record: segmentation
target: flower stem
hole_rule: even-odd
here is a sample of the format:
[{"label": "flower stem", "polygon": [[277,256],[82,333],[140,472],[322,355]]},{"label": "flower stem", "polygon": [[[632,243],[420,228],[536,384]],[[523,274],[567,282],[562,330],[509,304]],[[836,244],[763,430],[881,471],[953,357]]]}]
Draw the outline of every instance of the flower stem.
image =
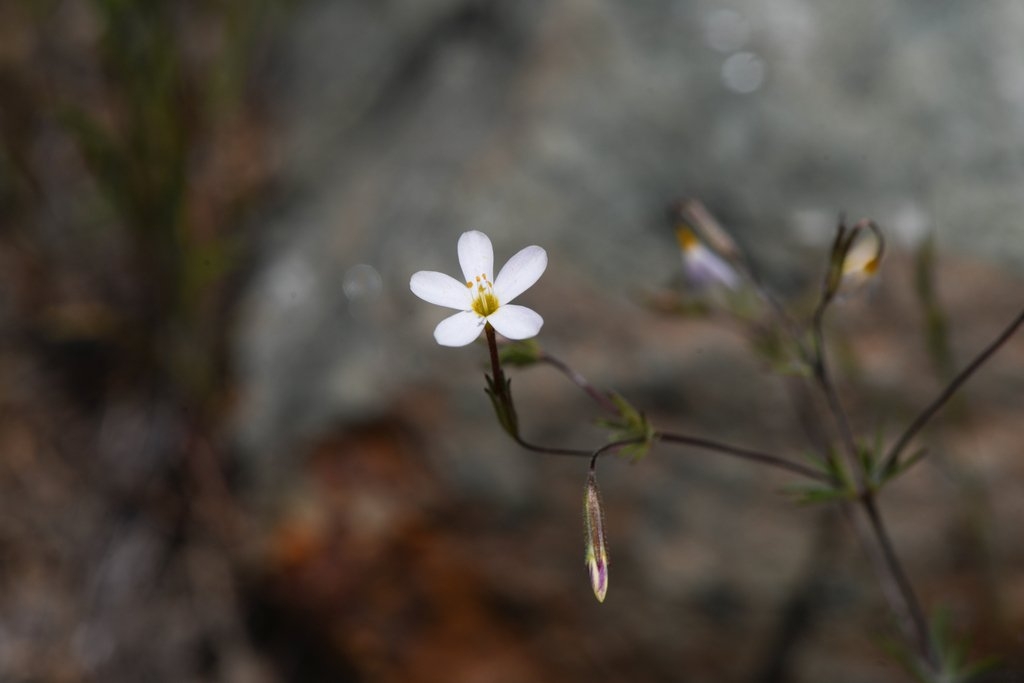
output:
[{"label": "flower stem", "polygon": [[816,310],[812,319],[812,330],[814,342],[814,376],[819,387],[825,397],[829,410],[837,426],[847,462],[855,482],[858,495],[866,491],[865,474],[858,455],[856,444],[848,418],[837,392],[829,370],[823,330],[824,316],[828,301],[823,299]]},{"label": "flower stem", "polygon": [[825,483],[832,483],[831,479],[825,474],[813,468],[799,464],[778,456],[698,437],[675,433],[665,432],[655,432],[654,438],[660,441],[687,445],[736,457],[796,473],[808,478]]},{"label": "flower stem", "polygon": [[[715,441],[710,439],[669,432],[654,432],[653,439],[670,443],[678,443],[728,455],[789,471],[820,482],[831,483],[830,478],[822,472],[778,456]],[[593,463],[603,453],[629,445],[643,442],[644,438],[638,437],[611,442],[595,450],[586,450],[536,445],[527,441],[517,433],[511,435],[518,445],[528,450],[541,454],[591,458]],[[512,409],[512,399],[499,358],[495,330],[487,323],[485,329],[490,355],[494,385],[498,393],[498,398],[507,408]],[[619,412],[609,398],[594,387],[581,375],[565,363],[545,353],[543,359],[564,373],[575,383],[582,388],[595,400],[614,412]]]},{"label": "flower stem", "polygon": [[591,457],[594,452],[588,450],[541,446],[527,442],[523,438],[518,435],[513,435],[513,440],[519,445],[527,450],[538,453],[550,455],[577,457]]},{"label": "flower stem", "polygon": [[[655,432],[654,438],[662,441],[683,444],[738,457],[787,470],[815,480],[830,483],[828,476],[812,468],[798,464],[781,457],[699,437],[666,432]],[[581,374],[559,359],[544,352],[540,359],[555,367],[582,389],[597,403],[610,412],[618,414],[618,409],[608,396],[596,388]],[[636,443],[641,443],[643,439],[635,438],[611,443],[601,448],[594,454],[594,458],[608,450]]]},{"label": "flower stem", "polygon": [[[497,347],[496,333],[490,323],[485,323],[485,333],[488,345],[492,371],[492,387],[495,394],[495,398],[507,415],[515,415],[514,404],[509,387],[501,365]],[[542,454],[581,457],[588,457],[592,456],[592,451],[557,447],[540,446],[526,441],[518,432],[518,425],[506,429],[515,442],[525,449]]]},{"label": "flower stem", "polygon": [[884,471],[891,471],[898,466],[900,455],[914,437],[952,397],[958,390],[995,352],[999,350],[1018,329],[1024,321],[1024,310],[1023,309],[1000,334],[997,338],[979,353],[911,423],[894,444],[885,457]]},{"label": "flower stem", "polygon": [[496,335],[494,328],[489,323],[485,323],[485,333],[489,349],[492,369],[492,374],[495,385],[501,393],[502,397],[507,397],[506,384],[498,353]]},{"label": "flower stem", "polygon": [[591,455],[590,470],[593,471],[596,469],[596,463],[598,458],[605,453],[626,446],[636,444],[643,443],[644,439],[640,437],[625,439],[609,443],[595,450]]},{"label": "flower stem", "polygon": [[588,395],[592,399],[605,410],[613,414],[618,414],[618,408],[608,395],[593,386],[584,376],[564,362],[556,357],[551,355],[546,352],[542,352],[540,357],[541,361],[553,366],[561,372]]},{"label": "flower stem", "polygon": [[901,621],[901,625],[909,641],[916,643],[922,662],[926,664],[934,671],[938,671],[938,663],[930,636],[924,611],[909,579],[899,560],[877,505],[876,497],[872,492],[861,498],[861,506],[865,511],[870,522],[872,532],[882,555],[876,558],[879,574],[893,610]]},{"label": "flower stem", "polygon": [[840,400],[828,368],[827,353],[824,342],[823,321],[830,297],[823,297],[814,314],[811,325],[814,343],[814,374],[816,382],[825,397],[829,411],[836,423],[848,463],[856,482],[857,502],[870,520],[870,529],[865,529],[859,517],[851,515],[854,526],[862,538],[875,565],[884,593],[908,640],[916,644],[922,663],[937,672],[937,665],[923,610],[910,581],[897,556],[877,505],[876,492],[866,485],[866,473],[857,452],[857,448],[846,412]]}]

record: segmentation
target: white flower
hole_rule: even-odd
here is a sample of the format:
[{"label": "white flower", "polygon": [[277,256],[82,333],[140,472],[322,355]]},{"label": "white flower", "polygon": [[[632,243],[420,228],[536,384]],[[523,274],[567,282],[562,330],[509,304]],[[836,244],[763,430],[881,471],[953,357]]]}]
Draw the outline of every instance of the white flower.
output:
[{"label": "white flower", "polygon": [[739,277],[734,269],[722,258],[703,244],[689,228],[681,227],[676,230],[677,240],[680,246],[684,268],[687,279],[696,290],[704,289],[717,285],[734,290],[738,288],[740,283]]},{"label": "white flower", "polygon": [[883,254],[883,245],[878,233],[869,232],[855,242],[847,251],[843,260],[839,290],[839,296],[850,295],[858,291],[877,274]]},{"label": "white flower", "polygon": [[459,236],[458,255],[464,278],[463,283],[443,273],[431,271],[419,271],[412,275],[410,285],[412,292],[424,301],[460,311],[438,323],[433,335],[439,344],[454,347],[467,345],[478,337],[487,323],[506,338],[516,340],[530,338],[537,334],[543,324],[543,318],[531,309],[509,303],[536,282],[546,269],[547,252],[539,246],[529,246],[516,253],[493,278],[493,249],[490,239],[480,231],[468,231]]}]

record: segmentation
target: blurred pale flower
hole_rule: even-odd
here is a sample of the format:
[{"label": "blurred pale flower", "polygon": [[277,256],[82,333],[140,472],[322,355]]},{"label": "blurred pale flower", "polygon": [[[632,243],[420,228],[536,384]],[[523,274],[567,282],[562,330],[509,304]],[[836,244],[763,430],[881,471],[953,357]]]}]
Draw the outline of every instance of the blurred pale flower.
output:
[{"label": "blurred pale flower", "polygon": [[602,504],[594,470],[590,470],[585,489],[584,501],[585,551],[585,560],[594,593],[599,602],[604,602],[608,587],[608,574],[609,558],[605,534]]},{"label": "blurred pale flower", "polygon": [[859,290],[862,286],[872,279],[878,271],[883,254],[883,245],[879,235],[873,232],[865,232],[862,237],[851,245],[846,253],[842,265],[840,288],[841,295],[848,295]]},{"label": "blurred pale flower", "polygon": [[738,274],[724,259],[704,245],[688,227],[681,227],[676,229],[676,235],[681,251],[684,269],[687,279],[697,290],[717,285],[736,290],[740,283]]},{"label": "blurred pale flower", "polygon": [[514,255],[493,278],[493,249],[490,239],[479,230],[462,233],[458,242],[458,255],[464,278],[464,283],[442,273],[431,271],[419,271],[412,275],[409,286],[415,295],[427,302],[460,311],[438,323],[433,335],[439,344],[454,347],[467,345],[476,339],[488,323],[499,333],[508,339],[519,340],[535,336],[543,324],[543,318],[530,308],[509,304],[516,297],[535,283],[547,268],[547,252],[539,246],[528,246]]}]

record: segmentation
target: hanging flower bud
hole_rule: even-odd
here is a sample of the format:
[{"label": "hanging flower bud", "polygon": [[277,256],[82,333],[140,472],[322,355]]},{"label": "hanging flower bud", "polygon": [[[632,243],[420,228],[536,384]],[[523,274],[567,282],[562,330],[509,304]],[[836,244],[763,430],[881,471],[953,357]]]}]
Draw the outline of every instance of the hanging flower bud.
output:
[{"label": "hanging flower bud", "polygon": [[603,512],[596,476],[594,469],[590,469],[585,489],[584,502],[584,519],[586,548],[585,553],[585,560],[594,593],[599,602],[603,602],[607,592],[609,559],[605,534]]}]

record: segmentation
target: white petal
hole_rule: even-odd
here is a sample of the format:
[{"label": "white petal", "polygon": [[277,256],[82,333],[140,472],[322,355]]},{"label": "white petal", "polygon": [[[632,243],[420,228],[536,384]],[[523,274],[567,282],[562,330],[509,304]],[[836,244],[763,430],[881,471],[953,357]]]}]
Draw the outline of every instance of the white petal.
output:
[{"label": "white petal", "polygon": [[410,280],[410,289],[418,297],[430,303],[460,310],[470,310],[472,303],[472,296],[466,285],[445,274],[433,271],[420,271],[413,274]]},{"label": "white petal", "polygon": [[869,275],[875,272],[868,267],[871,263],[876,268],[878,264],[880,245],[877,237],[872,232],[862,237],[847,251],[842,270],[844,275],[856,272],[870,271]]},{"label": "white petal", "polygon": [[490,240],[484,233],[477,231],[471,231],[461,234],[458,244],[458,253],[460,264],[466,281],[473,281],[477,276],[485,275],[490,279],[493,275],[493,248]]},{"label": "white petal", "polygon": [[498,310],[487,318],[496,331],[508,339],[517,340],[529,338],[537,335],[543,324],[543,318],[533,310],[519,305],[501,305]]},{"label": "white petal", "polygon": [[538,246],[530,246],[521,250],[508,261],[498,274],[494,282],[494,290],[500,304],[507,304],[535,283],[545,271],[547,264],[547,255],[545,250]]},{"label": "white petal", "polygon": [[441,321],[435,329],[434,336],[437,343],[443,346],[456,347],[464,346],[474,341],[483,330],[484,320],[471,311],[464,311],[455,314]]},{"label": "white petal", "polygon": [[740,284],[739,277],[729,264],[713,252],[702,245],[697,245],[683,253],[683,262],[687,277],[692,285],[698,289],[719,285],[736,290]]}]

